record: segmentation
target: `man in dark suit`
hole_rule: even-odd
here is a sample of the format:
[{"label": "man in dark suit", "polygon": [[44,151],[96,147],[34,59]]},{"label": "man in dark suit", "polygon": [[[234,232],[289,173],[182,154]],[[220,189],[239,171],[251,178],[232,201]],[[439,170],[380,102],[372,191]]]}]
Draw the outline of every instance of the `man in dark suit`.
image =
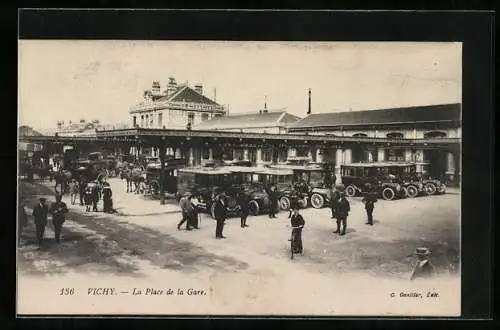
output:
[{"label": "man in dark suit", "polygon": [[428,259],[431,252],[428,248],[422,247],[424,248],[418,248],[415,250],[415,254],[417,257],[417,262],[414,268],[410,278],[412,281],[417,279],[428,278],[436,276],[437,272],[435,268]]},{"label": "man in dark suit", "polygon": [[91,192],[92,198],[92,211],[94,212],[98,212],[98,210],[97,205],[100,199],[100,195],[99,186],[97,182],[94,182]]},{"label": "man in dark suit", "polygon": [[305,224],[303,217],[299,214],[297,206],[292,209],[291,223],[292,229],[292,239],[294,239],[294,253],[298,253],[302,254],[303,250],[302,237],[302,230]]},{"label": "man in dark suit", "polygon": [[337,219],[337,229],[334,233],[340,233],[340,235],[345,235],[346,231],[348,214],[350,210],[350,205],[346,198],[345,199],[345,194],[346,193],[342,192],[340,194],[340,198],[337,205],[335,210],[335,214]]},{"label": "man in dark suit", "polygon": [[223,236],[223,231],[224,223],[227,217],[226,204],[225,198],[221,195],[215,202],[214,213],[216,221],[216,231],[215,235],[216,239],[222,239],[227,237]]},{"label": "man in dark suit", "polygon": [[41,245],[42,243],[46,225],[47,223],[47,218],[49,210],[48,206],[46,204],[46,199],[44,198],[40,198],[39,203],[34,207],[33,212],[34,219],[36,230],[36,236],[38,244]]},{"label": "man in dark suit", "polygon": [[247,193],[246,195],[242,188],[239,194],[239,198],[238,200],[241,212],[241,228],[244,228],[249,226],[246,224],[247,218],[249,215],[249,199]]},{"label": "man in dark suit", "polygon": [[54,228],[55,235],[55,239],[56,243],[60,244],[60,236],[62,228],[62,226],[65,221],[65,216],[68,211],[66,204],[62,202],[61,197],[60,195],[56,195],[56,201],[51,205],[50,210],[49,210],[52,215],[52,220]]},{"label": "man in dark suit", "polygon": [[362,201],[363,202],[365,203],[365,208],[367,215],[367,223],[365,224],[372,225],[373,225],[373,217],[374,203],[377,201],[375,195],[374,197],[374,193],[370,190],[365,196]]},{"label": "man in dark suit", "polygon": [[269,218],[276,218],[276,212],[278,201],[278,197],[276,189],[277,188],[273,185],[270,189],[268,195],[269,193]]}]

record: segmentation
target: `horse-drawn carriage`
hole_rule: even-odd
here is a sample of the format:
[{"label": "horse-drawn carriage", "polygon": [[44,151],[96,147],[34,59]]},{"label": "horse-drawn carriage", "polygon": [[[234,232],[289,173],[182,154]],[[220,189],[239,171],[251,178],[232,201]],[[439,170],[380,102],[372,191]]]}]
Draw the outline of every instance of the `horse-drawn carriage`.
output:
[{"label": "horse-drawn carriage", "polygon": [[[178,169],[186,167],[186,159],[167,159],[164,164],[163,183],[164,192],[171,194],[177,194],[177,185]],[[158,197],[160,193],[161,171],[161,164],[156,162],[147,165],[145,171],[145,183],[147,187],[147,192],[153,196]]]}]

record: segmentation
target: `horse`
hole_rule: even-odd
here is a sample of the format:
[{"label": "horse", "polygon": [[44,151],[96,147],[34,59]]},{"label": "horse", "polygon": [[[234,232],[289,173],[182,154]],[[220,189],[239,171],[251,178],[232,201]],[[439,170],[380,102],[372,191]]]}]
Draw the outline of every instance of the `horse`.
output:
[{"label": "horse", "polygon": [[61,190],[59,191],[62,195],[66,194],[68,191],[69,185],[67,184],[71,181],[72,177],[72,176],[71,172],[62,170],[57,171],[54,176],[55,182],[55,186],[54,188],[57,193],[57,187],[59,186]]},{"label": "horse", "polygon": [[126,180],[127,184],[127,188],[126,192],[133,192],[137,194],[140,193],[141,189],[141,183],[145,181],[145,171],[142,167],[136,166],[132,168],[127,168],[123,170],[122,171],[120,176]]}]

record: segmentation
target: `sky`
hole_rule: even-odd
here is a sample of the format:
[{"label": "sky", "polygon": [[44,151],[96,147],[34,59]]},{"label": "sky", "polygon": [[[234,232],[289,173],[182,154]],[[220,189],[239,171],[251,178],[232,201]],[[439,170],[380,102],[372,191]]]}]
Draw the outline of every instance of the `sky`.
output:
[{"label": "sky", "polygon": [[18,123],[41,129],[55,128],[57,120],[73,121],[98,119],[104,123],[129,122],[129,108],[142,100],[144,90],[150,89],[153,81],[159,81],[163,89],[171,76],[179,83],[203,84],[204,94],[212,99],[216,88],[216,102],[229,107],[229,114],[256,112],[263,108],[266,97],[268,109],[283,109],[302,118],[306,116],[309,87],[312,94],[312,113],[319,113],[364,110],[461,102],[462,75],[461,43],[419,43],[271,42],[181,41],[146,41],[20,40],[18,55],[19,88]]}]

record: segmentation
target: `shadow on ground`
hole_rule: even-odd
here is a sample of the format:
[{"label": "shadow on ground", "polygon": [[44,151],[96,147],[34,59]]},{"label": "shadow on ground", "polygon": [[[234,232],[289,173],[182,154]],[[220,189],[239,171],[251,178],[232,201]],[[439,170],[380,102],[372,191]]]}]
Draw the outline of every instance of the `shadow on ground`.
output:
[{"label": "shadow on ground", "polygon": [[[160,269],[181,270],[185,272],[195,272],[205,269],[215,269],[219,271],[236,271],[248,268],[248,264],[229,257],[216,255],[188,242],[180,241],[167,234],[163,234],[157,231],[131,224],[124,224],[112,219],[103,217],[97,218],[70,212],[68,217],[72,220],[64,224],[62,235],[63,239],[60,245],[55,244],[53,237],[51,220],[47,225],[46,238],[40,248],[35,243],[35,231],[32,217],[30,217],[28,226],[23,229],[22,241],[18,250],[18,266],[21,271],[33,274],[53,274],[71,271],[82,272],[103,272],[117,275],[136,276],[145,275],[140,271],[146,266],[151,265]],[[33,207],[38,201],[40,195],[54,195],[53,191],[42,184],[21,182],[20,187],[20,202],[27,206]]]}]

